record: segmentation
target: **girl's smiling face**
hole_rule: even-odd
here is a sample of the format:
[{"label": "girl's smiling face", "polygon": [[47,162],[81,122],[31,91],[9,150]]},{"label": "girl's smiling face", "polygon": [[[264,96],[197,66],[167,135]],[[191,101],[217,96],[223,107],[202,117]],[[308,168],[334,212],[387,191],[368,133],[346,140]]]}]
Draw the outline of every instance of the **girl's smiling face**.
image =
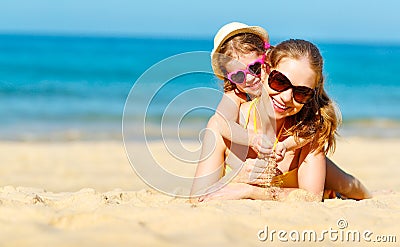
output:
[{"label": "girl's smiling face", "polygon": [[[262,59],[264,55],[258,55],[255,51],[247,54],[240,54],[237,59],[232,60],[227,63],[225,67],[227,74],[240,70],[247,70],[249,65],[253,63],[257,60]],[[262,89],[262,81],[260,76],[256,76],[248,72],[245,79],[245,82],[240,84],[236,84],[236,86],[239,90],[248,94],[253,97],[257,97],[261,95]]]}]

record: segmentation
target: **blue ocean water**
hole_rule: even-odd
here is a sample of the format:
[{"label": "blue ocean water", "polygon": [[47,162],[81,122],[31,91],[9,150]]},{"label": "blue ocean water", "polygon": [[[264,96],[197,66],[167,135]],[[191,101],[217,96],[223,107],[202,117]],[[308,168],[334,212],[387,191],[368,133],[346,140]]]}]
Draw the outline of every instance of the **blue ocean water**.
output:
[{"label": "blue ocean water", "polygon": [[[183,39],[99,37],[49,36],[19,35],[0,35],[0,140],[35,140],[122,139],[121,128],[125,102],[132,87],[137,81],[148,83],[149,87],[162,76],[155,74],[145,81],[143,75],[157,63],[174,55],[197,51],[210,51],[212,47],[212,39]],[[346,135],[400,136],[400,80],[397,74],[400,57],[400,45],[337,44],[317,43],[325,59],[326,88],[328,92],[338,104],[342,112],[344,123],[341,132]],[[173,77],[173,73],[178,65],[174,64],[160,69],[162,74],[172,73],[171,78],[153,97],[150,105],[139,100],[141,94],[146,97],[149,93],[144,86],[136,102],[124,116],[130,123],[141,122],[146,118],[146,128],[150,136],[157,138],[160,134],[160,122],[169,119],[180,119],[178,134],[184,137],[197,137],[199,131],[205,124],[219,100],[220,94],[204,90],[187,98],[181,97],[173,107],[167,107],[183,93],[198,88],[209,88],[221,91],[221,82],[211,74],[200,71]],[[207,67],[206,71],[211,71],[211,66],[204,60],[194,57],[181,66]],[[185,112],[188,105],[204,105],[206,102],[210,109],[195,109]],[[176,129],[166,124],[165,132],[176,133]],[[143,117],[143,108],[148,114]]]}]

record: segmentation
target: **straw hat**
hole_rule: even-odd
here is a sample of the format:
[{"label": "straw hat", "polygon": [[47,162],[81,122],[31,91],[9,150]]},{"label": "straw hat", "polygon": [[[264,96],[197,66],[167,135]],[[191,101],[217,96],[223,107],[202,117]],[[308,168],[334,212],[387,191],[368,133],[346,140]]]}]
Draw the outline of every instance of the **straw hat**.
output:
[{"label": "straw hat", "polygon": [[257,26],[249,26],[243,23],[235,22],[231,22],[221,27],[215,36],[214,41],[214,47],[211,53],[212,67],[214,72],[216,76],[223,80],[224,79],[223,74],[219,68],[217,61],[218,54],[223,43],[231,37],[237,34],[242,33],[251,33],[260,36],[264,42],[269,43],[269,36],[266,30],[261,27]]}]

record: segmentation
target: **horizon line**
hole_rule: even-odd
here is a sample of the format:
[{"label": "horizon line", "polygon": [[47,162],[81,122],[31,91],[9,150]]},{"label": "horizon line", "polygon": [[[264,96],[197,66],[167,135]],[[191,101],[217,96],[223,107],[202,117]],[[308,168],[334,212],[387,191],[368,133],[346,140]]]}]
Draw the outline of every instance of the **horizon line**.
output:
[{"label": "horizon line", "polygon": [[[0,30],[0,36],[27,36],[48,37],[93,38],[109,38],[132,39],[169,39],[174,40],[178,39],[187,40],[197,40],[208,41],[213,42],[214,37],[211,35],[187,34],[189,35],[181,34],[173,34],[129,33],[122,33],[100,32],[74,32],[40,31],[18,31]],[[392,39],[393,40],[384,39],[380,40],[376,39],[371,39],[367,40],[363,39],[330,38],[320,38],[307,38],[305,39],[315,43],[330,44],[355,44],[378,45],[393,45],[397,46],[400,45],[400,40]],[[282,36],[277,38],[270,38],[276,43],[285,40],[295,38],[297,37],[282,38]]]}]

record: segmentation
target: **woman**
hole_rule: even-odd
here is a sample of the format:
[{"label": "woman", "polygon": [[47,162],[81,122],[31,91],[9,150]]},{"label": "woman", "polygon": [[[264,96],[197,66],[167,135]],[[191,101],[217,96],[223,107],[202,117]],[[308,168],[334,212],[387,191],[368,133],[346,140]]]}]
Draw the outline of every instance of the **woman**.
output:
[{"label": "woman", "polygon": [[[215,135],[215,150],[206,158],[199,163],[193,188],[193,194],[199,195],[198,191],[208,191],[206,195],[199,197],[199,201],[215,199],[275,199],[284,200],[288,195],[305,194],[304,200],[321,201],[324,189],[332,189],[350,198],[361,199],[370,197],[369,193],[358,180],[342,171],[326,157],[327,152],[335,149],[335,136],[339,118],[332,102],[324,90],[323,60],[317,47],[308,41],[300,40],[289,40],[281,43],[271,50],[267,59],[268,64],[265,69],[268,76],[264,83],[267,93],[263,93],[260,100],[265,110],[270,103],[275,114],[276,124],[276,133],[279,143],[293,135],[296,141],[300,138],[310,140],[307,144],[294,150],[287,150],[283,159],[277,163],[277,170],[283,173],[279,178],[283,188],[266,193],[266,189],[261,186],[267,178],[263,171],[267,163],[255,159],[257,154],[251,151],[247,152],[244,146],[233,145],[220,136]],[[229,180],[229,176],[225,176],[226,163],[230,164],[235,171],[230,173],[235,179],[225,186],[221,186]],[[212,119],[207,126],[215,134],[218,127]],[[259,109],[261,113],[259,120],[269,119],[265,111]],[[251,104],[243,104],[241,110],[249,109]],[[258,125],[251,122],[254,117],[249,117],[249,127]],[[242,162],[247,159],[244,169],[240,169]],[[206,133],[204,142],[208,138]],[[264,131],[268,126],[263,126]],[[212,186],[219,180],[220,182]]]}]

